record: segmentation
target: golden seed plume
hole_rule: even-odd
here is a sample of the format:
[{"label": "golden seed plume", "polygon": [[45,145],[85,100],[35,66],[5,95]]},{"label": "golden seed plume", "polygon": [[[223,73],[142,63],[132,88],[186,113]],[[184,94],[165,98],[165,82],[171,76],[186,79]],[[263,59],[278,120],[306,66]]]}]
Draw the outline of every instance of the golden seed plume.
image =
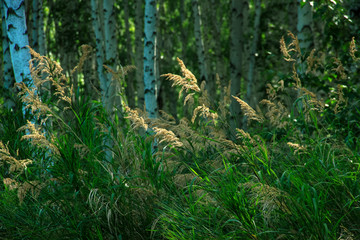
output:
[{"label": "golden seed plume", "polygon": [[241,105],[241,110],[244,111],[244,115],[248,117],[248,121],[253,120],[259,122],[263,122],[263,117],[257,114],[255,110],[249,106],[246,102],[235,96],[231,96]]}]

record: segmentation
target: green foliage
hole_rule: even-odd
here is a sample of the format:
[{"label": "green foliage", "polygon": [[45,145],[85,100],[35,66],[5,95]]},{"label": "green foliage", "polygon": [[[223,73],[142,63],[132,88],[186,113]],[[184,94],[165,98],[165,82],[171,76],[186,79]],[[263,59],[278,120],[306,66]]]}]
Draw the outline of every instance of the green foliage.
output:
[{"label": "green foliage", "polygon": [[[236,139],[229,140],[225,109],[226,104],[218,103],[218,113],[208,108],[205,89],[197,87],[195,78],[185,65],[181,65],[184,78],[172,74],[167,76],[193,88],[185,93],[194,101],[181,110],[194,118],[177,120],[165,115],[152,122],[138,111],[126,109],[127,119],[108,116],[101,104],[77,93],[71,96],[71,91],[53,92],[52,98],[43,98],[48,110],[37,119],[31,118],[37,127],[47,133],[42,135],[29,127],[23,128],[30,116],[23,117],[20,111],[1,110],[1,145],[0,230],[0,238],[19,239],[342,239],[360,235],[359,204],[360,188],[359,168],[360,158],[358,142],[359,126],[358,89],[352,85],[338,88],[327,80],[341,73],[328,64],[317,75],[309,72],[299,76],[295,64],[293,72],[283,75],[286,83],[268,86],[268,99],[261,102],[262,108],[255,110],[239,100],[244,112],[251,121],[247,132],[238,128]],[[328,79],[320,84],[330,96],[324,101],[320,101],[315,95],[304,87],[320,79]],[[156,134],[151,135],[135,130],[135,126],[149,126]],[[157,150],[154,154],[154,135],[157,140]],[[46,124],[40,121],[48,116]],[[295,61],[302,64],[301,56]],[[349,77],[357,76],[354,72]]]}]

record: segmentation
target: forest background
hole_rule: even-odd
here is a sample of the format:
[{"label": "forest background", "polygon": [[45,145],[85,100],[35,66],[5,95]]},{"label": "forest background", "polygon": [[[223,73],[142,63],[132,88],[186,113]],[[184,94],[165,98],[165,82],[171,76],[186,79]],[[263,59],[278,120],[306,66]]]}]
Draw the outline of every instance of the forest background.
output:
[{"label": "forest background", "polygon": [[73,238],[102,239],[208,239],[212,238],[279,239],[347,239],[360,234],[358,218],[360,189],[358,185],[359,147],[359,62],[356,45],[360,30],[360,5],[359,1],[233,0],[148,0],[144,1],[88,0],[61,1],[57,0],[2,0],[1,91],[0,153],[1,179],[0,236],[16,239],[29,238],[60,239]]}]

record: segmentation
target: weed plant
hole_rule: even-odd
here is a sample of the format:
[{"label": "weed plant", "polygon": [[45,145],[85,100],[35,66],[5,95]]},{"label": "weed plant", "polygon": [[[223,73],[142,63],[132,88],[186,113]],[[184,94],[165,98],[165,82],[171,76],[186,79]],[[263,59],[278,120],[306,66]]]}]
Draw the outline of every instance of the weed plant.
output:
[{"label": "weed plant", "polygon": [[[32,75],[38,92],[21,84],[20,98],[29,111],[25,118],[20,111],[1,110],[0,160],[2,184],[0,190],[0,238],[9,239],[355,239],[360,236],[359,201],[360,192],[359,171],[360,158],[358,137],[360,132],[358,100],[358,86],[353,86],[351,91],[344,90],[342,82],[347,78],[339,78],[338,86],[326,86],[333,89],[325,100],[303,86],[301,78],[323,79],[327,73],[341,76],[347,72],[336,59],[331,66],[322,62],[312,52],[305,62],[295,35],[289,34],[290,44],[282,38],[280,45],[285,60],[294,66],[289,79],[267,85],[267,99],[262,100],[255,110],[239,98],[235,97],[247,119],[247,131],[238,128],[235,140],[230,136],[228,121],[230,100],[229,87],[224,88],[217,109],[211,109],[204,82],[199,85],[196,78],[179,58],[178,61],[182,75],[164,74],[165,78],[181,88],[179,94],[184,106],[185,117],[178,119],[162,111],[158,119],[150,119],[139,109],[131,109],[125,105],[117,110],[124,119],[110,117],[99,102],[91,101],[72,90],[58,63],[31,50],[33,56]],[[350,48],[350,55],[357,67],[356,48],[354,40]],[[308,67],[305,73],[299,73],[299,65]],[[157,152],[153,151],[153,141],[157,141]],[[75,69],[80,71],[84,58]],[[330,68],[325,71],[316,71],[320,68]],[[110,150],[111,158],[107,157]]]}]

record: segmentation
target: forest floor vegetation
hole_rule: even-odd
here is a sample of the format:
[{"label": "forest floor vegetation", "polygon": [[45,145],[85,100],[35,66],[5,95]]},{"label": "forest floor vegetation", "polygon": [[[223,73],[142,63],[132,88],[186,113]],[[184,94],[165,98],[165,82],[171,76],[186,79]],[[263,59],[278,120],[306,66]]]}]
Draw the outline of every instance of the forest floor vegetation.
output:
[{"label": "forest floor vegetation", "polygon": [[[211,105],[204,83],[199,83],[193,73],[178,58],[181,74],[163,74],[164,80],[172,82],[174,87],[179,86],[179,105],[182,114],[173,116],[161,111],[157,119],[149,119],[141,109],[130,109],[123,98],[123,107],[116,109],[122,113],[110,117],[99,102],[89,100],[78,91],[72,89],[59,64],[31,50],[32,60],[31,71],[35,86],[30,88],[23,84],[17,85],[21,90],[16,101],[18,106],[25,105],[27,110],[25,118],[21,112],[0,108],[0,239],[7,239],[357,239],[360,234],[360,106],[360,87],[338,59],[333,58],[331,63],[323,64],[313,50],[306,58],[301,54],[296,36],[288,34],[288,45],[283,37],[280,42],[282,54],[293,71],[285,78],[267,84],[267,97],[256,106],[250,106],[238,96],[230,96],[230,85],[218,92],[220,101]],[[243,116],[247,118],[246,128],[229,130],[229,105],[234,99],[240,104]],[[317,91],[310,91],[305,84],[332,77],[333,82],[322,82],[327,96],[323,99],[318,97]],[[350,45],[350,57],[355,66],[359,66],[354,40]],[[74,71],[81,71],[81,61]]]}]

